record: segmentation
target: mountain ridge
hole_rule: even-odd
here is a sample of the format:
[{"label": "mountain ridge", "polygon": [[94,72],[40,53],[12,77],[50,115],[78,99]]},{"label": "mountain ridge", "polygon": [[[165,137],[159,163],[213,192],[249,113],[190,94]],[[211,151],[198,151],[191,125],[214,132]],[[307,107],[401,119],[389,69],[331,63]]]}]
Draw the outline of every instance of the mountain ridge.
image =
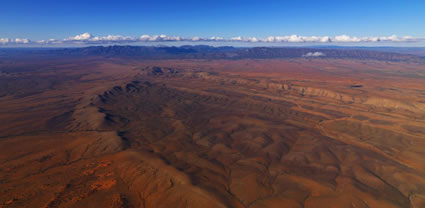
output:
[{"label": "mountain ridge", "polygon": [[112,46],[93,46],[78,48],[63,48],[41,49],[0,49],[0,55],[6,56],[11,55],[19,55],[24,54],[50,56],[91,56],[114,57],[129,57],[147,59],[258,59],[281,58],[325,58],[348,59],[362,59],[386,61],[412,61],[419,62],[423,61],[420,56],[386,51],[381,51],[368,49],[354,48],[327,48],[313,47],[309,48],[303,47],[251,47],[247,48],[241,47],[224,46],[218,47],[203,45],[189,46],[191,45],[175,46],[121,46],[116,45]]}]

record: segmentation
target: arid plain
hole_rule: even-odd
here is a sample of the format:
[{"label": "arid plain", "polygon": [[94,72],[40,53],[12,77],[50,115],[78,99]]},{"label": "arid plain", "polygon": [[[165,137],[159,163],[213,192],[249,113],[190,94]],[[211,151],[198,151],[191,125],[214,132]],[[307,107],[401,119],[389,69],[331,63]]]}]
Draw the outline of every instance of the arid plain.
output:
[{"label": "arid plain", "polygon": [[359,59],[312,58],[215,60],[187,59],[138,60],[134,58],[102,57],[28,58],[0,59],[0,207],[255,207],[425,207],[425,68],[423,62],[391,61]]}]

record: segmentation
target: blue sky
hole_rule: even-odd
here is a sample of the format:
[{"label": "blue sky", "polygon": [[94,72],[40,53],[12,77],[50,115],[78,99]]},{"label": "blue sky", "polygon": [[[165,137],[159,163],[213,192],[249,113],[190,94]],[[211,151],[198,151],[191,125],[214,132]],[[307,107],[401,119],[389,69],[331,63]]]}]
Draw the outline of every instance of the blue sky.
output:
[{"label": "blue sky", "polygon": [[400,36],[425,37],[425,0],[362,0],[350,1],[346,0],[332,1],[303,0],[297,1],[255,1],[247,0],[239,1],[223,0],[175,1],[167,0],[145,1],[97,1],[83,0],[43,1],[11,0],[2,2],[0,8],[0,38],[27,38],[31,40],[46,40],[52,38],[62,40],[66,38],[87,32],[97,36],[117,35],[139,37],[144,34],[154,35],[165,34],[169,36],[192,37],[196,36],[203,37],[219,36],[225,38],[230,38],[238,36],[264,38],[270,36],[284,36],[296,34],[302,36],[336,36],[345,34],[350,36],[363,37],[377,37],[395,35]]}]

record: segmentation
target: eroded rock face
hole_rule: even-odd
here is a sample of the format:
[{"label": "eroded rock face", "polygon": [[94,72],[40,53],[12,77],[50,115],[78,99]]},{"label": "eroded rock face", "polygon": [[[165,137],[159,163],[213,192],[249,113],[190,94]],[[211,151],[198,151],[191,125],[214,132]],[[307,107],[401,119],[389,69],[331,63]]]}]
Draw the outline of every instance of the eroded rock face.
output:
[{"label": "eroded rock face", "polygon": [[[9,129],[3,123],[0,142],[0,206],[5,207],[423,207],[425,202],[425,139],[424,123],[425,113],[421,107],[425,100],[420,94],[425,91],[424,81],[409,80],[414,90],[394,84],[382,89],[388,78],[391,82],[394,75],[380,74],[381,84],[363,80],[367,71],[349,79],[362,78],[348,83],[340,81],[346,74],[332,80],[337,66],[356,67],[357,62],[317,61],[313,63],[301,61],[292,66],[290,62],[262,61],[249,61],[196,63],[192,61],[170,62],[161,61],[121,63],[105,64],[92,68],[93,62],[80,71],[75,68],[86,61],[69,66],[67,62],[62,68],[63,82],[52,89],[47,89],[42,93],[16,96],[10,92],[0,99],[0,104],[8,107],[7,111],[0,109],[0,119],[8,121]],[[316,65],[333,68],[330,74],[324,70],[314,71],[309,68]],[[40,72],[33,72],[35,82],[48,82]],[[386,67],[385,63],[372,61],[368,67]],[[282,69],[267,70],[278,63],[282,65]],[[284,66],[300,67],[293,71]]]}]

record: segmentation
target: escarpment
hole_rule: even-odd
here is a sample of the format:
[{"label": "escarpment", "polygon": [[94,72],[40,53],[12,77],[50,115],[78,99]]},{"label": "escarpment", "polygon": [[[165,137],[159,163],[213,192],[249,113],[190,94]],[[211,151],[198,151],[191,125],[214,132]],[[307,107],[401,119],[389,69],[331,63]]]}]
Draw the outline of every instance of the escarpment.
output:
[{"label": "escarpment", "polygon": [[[161,75],[167,77],[180,77],[188,79],[199,79],[209,81],[217,82],[223,85],[233,85],[251,87],[260,89],[264,89],[287,93],[297,96],[317,97],[330,100],[332,102],[341,102],[345,104],[364,104],[372,107],[379,108],[400,109],[415,112],[424,112],[420,103],[410,101],[409,102],[373,95],[372,96],[365,93],[357,94],[354,95],[347,92],[340,92],[323,88],[305,86],[294,84],[297,80],[275,82],[277,81],[263,80],[259,80],[223,74],[199,71],[188,71],[170,68],[152,67],[149,67],[142,69],[143,75],[152,75],[157,76]],[[161,71],[161,73],[156,73],[153,71]]]}]

